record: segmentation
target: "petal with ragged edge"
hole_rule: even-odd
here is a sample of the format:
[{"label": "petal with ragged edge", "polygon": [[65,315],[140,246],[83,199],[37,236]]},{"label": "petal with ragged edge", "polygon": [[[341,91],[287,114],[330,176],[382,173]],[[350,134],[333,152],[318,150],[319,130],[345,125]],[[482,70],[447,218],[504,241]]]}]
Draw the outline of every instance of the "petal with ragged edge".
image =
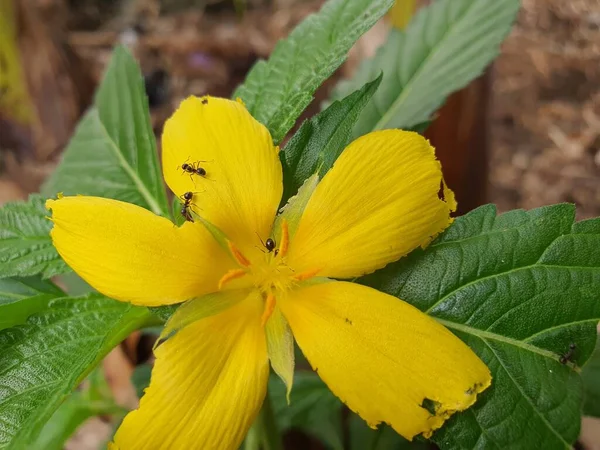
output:
[{"label": "petal with ragged edge", "polygon": [[427,140],[416,133],[397,130],[385,130],[368,134],[350,144],[316,188],[305,209],[295,234],[291,238],[288,254],[288,262],[298,272],[317,269],[320,276],[346,278],[364,275],[400,258],[416,248],[427,244],[451,223],[450,212],[456,208],[449,189],[444,189],[448,202],[438,197],[442,183],[441,166]]},{"label": "petal with ragged edge", "polygon": [[156,349],[156,359],[150,384],[141,400],[140,408],[130,413],[125,419],[115,435],[115,443],[120,449],[127,450],[168,449],[172,450],[205,449],[237,449],[241,443],[259,411],[265,396],[269,369],[264,331],[261,325],[262,302],[256,292],[219,314],[204,318],[183,328]]},{"label": "petal with ragged edge", "polygon": [[466,409],[474,403],[478,394],[491,384],[490,371],[468,347],[447,329],[409,304],[370,288],[347,282],[331,282],[311,285],[295,291],[278,302],[291,327],[296,341],[313,367],[333,392],[372,427],[383,421],[389,424],[400,434],[409,439],[420,433],[427,437],[455,412]]},{"label": "petal with ragged edge", "polygon": [[[162,139],[163,145],[163,170],[166,182],[174,193],[179,196],[187,192],[195,192],[192,209],[227,235],[243,252],[256,251],[255,245],[260,246],[259,235],[264,241],[268,238],[282,193],[282,171],[277,150],[267,129],[253,118],[240,102],[211,97],[190,97],[182,102],[179,108],[166,123]],[[184,162],[205,168],[206,176],[186,174],[180,167]]]},{"label": "petal with ragged edge", "polygon": [[210,233],[200,224],[185,223],[180,229],[168,220],[140,207],[124,202],[97,197],[73,196],[47,201],[47,207],[52,210],[53,227],[51,234],[54,245],[61,256],[83,279],[100,292],[112,298],[140,305],[155,306],[177,303],[217,290],[219,278],[235,264],[215,241]]}]

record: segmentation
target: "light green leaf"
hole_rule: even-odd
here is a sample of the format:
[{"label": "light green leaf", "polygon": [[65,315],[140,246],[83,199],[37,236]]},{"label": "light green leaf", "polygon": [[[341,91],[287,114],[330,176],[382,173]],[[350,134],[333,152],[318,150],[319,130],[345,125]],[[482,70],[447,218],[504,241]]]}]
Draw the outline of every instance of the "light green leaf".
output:
[{"label": "light green leaf", "polygon": [[294,384],[288,405],[286,395],[286,388],[282,381],[275,375],[270,377],[269,386],[269,392],[273,405],[274,413],[281,432],[294,428],[298,428],[320,440],[334,450],[343,450],[341,416],[342,404],[338,398],[334,396],[324,383],[314,372],[299,371],[294,374]]},{"label": "light green leaf", "polygon": [[322,112],[304,122],[287,144],[284,150],[280,154],[284,178],[284,191],[281,204],[283,204],[296,193],[307,179],[314,174],[318,174],[321,179],[329,170],[349,142],[352,129],[356,122],[361,111],[375,93],[381,81],[381,73],[376,79],[366,84],[362,88],[343,99],[335,102]]},{"label": "light green leaf", "polygon": [[182,226],[186,220],[184,216],[181,212],[183,204],[177,196],[174,196],[171,205],[171,212],[173,220],[176,226]]},{"label": "light green leaf", "polygon": [[379,50],[373,59],[364,61],[351,81],[341,82],[334,92],[333,99],[339,99],[363,85],[383,71],[384,77],[379,90],[363,111],[354,130],[354,136],[360,136],[374,130],[397,128],[408,129],[430,120],[432,115],[442,104],[449,94],[460,89],[482,73],[498,54],[500,44],[510,29],[520,5],[519,0],[438,0],[417,13],[404,32],[397,30],[391,31],[386,42]]},{"label": "light green leaf", "polygon": [[[433,439],[442,449],[484,448],[489,449],[568,449],[578,436],[583,398],[582,381],[576,367],[584,364],[592,353],[596,340],[596,325],[600,318],[600,219],[574,223],[574,205],[561,204],[528,211],[516,210],[497,216],[494,205],[484,206],[456,220],[450,228],[425,250],[416,250],[407,257],[363,279],[364,283],[409,302],[439,321],[465,341],[490,368],[493,378],[492,386],[481,394],[476,404],[467,411],[453,416],[443,428],[434,434]],[[569,364],[563,365],[559,361],[573,343],[576,347]]]},{"label": "light green leaf", "polygon": [[66,196],[79,194],[112,198],[136,204],[164,216],[168,216],[169,211],[158,160],[155,140],[150,121],[143,81],[139,67],[130,54],[123,47],[116,47],[102,82],[96,94],[94,105],[80,122],[64,154],[61,163],[41,191],[51,197],[62,191]]},{"label": "light green leaf", "polygon": [[582,373],[585,395],[585,400],[583,412],[586,416],[600,417],[600,335],[599,335],[594,353],[583,369]]},{"label": "light green leaf", "polygon": [[46,310],[30,317],[25,324],[0,331],[0,420],[0,448],[20,450],[35,439],[43,426],[62,402],[104,356],[117,344],[132,331],[152,321],[148,309],[115,301],[99,295],[91,295],[83,298],[62,298],[51,300]]},{"label": "light green leaf", "polygon": [[[292,127],[299,116],[312,100],[315,91],[345,60],[348,52],[358,38],[374,25],[377,20],[382,17],[393,4],[393,0],[328,0],[319,12],[306,18],[288,37],[278,43],[268,61],[260,61],[252,68],[245,81],[234,93],[234,97],[241,97],[251,114],[269,129],[275,143],[279,143]],[[362,83],[355,90],[376,77],[376,75]]]},{"label": "light green leaf", "polygon": [[51,299],[64,296],[64,293],[55,285],[51,282],[38,277],[16,278],[17,277],[0,279],[0,330],[25,322],[30,315],[46,308]]},{"label": "light green leaf", "polygon": [[49,233],[53,223],[46,217],[50,214],[44,205],[45,201],[41,196],[31,195],[28,202],[15,202],[4,205],[0,210],[0,278],[17,276],[24,277],[41,274],[43,278],[48,278],[58,274],[70,272],[71,270],[60,257],[52,244]]}]

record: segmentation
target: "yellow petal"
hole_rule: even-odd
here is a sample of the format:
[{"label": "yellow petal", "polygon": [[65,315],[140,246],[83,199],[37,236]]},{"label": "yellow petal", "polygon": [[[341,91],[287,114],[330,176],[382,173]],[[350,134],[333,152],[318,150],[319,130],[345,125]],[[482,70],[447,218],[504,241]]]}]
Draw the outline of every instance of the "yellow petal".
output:
[{"label": "yellow petal", "polygon": [[[268,238],[282,193],[282,172],[278,152],[267,129],[253,118],[241,103],[224,99],[209,97],[190,97],[181,103],[180,107],[166,123],[163,135],[163,170],[166,182],[178,197],[189,191],[195,192],[192,209],[226,234],[243,252],[260,245],[259,235],[264,241]],[[186,162],[204,168],[206,176],[190,175],[180,168]]]},{"label": "yellow petal", "polygon": [[285,384],[287,389],[288,403],[290,394],[292,387],[295,364],[294,347],[294,339],[286,319],[281,312],[276,306],[265,326],[268,353],[272,368]]},{"label": "yellow petal", "polygon": [[[398,433],[409,439],[418,434],[428,436],[454,412],[466,409],[475,402],[477,394],[487,388],[491,382],[490,371],[465,344],[444,327],[409,304],[370,288],[347,282],[332,282],[312,285],[296,291],[278,302],[292,329],[295,339],[314,369],[336,395],[372,427],[381,422],[389,423]],[[435,406],[435,415],[427,411]]]},{"label": "yellow petal", "polygon": [[416,133],[397,130],[384,130],[361,137],[345,149],[333,167],[320,182],[305,209],[296,233],[291,239],[288,254],[288,262],[298,272],[320,268],[318,275],[339,278],[349,278],[372,272],[405,255],[417,247],[425,245],[450,224],[451,205],[438,198],[442,180],[441,165],[435,158],[434,150],[425,139]]},{"label": "yellow petal", "polygon": [[96,197],[75,196],[47,201],[47,207],[52,210],[53,227],[51,234],[54,245],[61,256],[83,279],[100,292],[112,298],[141,305],[154,306],[177,303],[215,291],[220,277],[235,264],[214,240],[209,232],[200,224],[186,223],[180,229],[168,220],[137,206],[119,201]]},{"label": "yellow petal", "polygon": [[115,435],[115,443],[120,449],[133,450],[167,449],[172,450],[207,449],[237,449],[255,418],[264,400],[269,370],[264,331],[260,324],[262,302],[255,293],[221,313],[195,322],[186,327],[158,347],[150,385],[141,400],[140,408],[127,416]]}]

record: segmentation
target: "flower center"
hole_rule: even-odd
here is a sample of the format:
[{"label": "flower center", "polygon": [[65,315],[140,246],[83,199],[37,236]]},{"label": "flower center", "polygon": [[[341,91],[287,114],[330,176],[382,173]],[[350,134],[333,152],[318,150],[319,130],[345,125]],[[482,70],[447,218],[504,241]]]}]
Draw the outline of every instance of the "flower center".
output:
[{"label": "flower center", "polygon": [[275,295],[286,291],[291,288],[294,283],[294,271],[285,263],[280,255],[275,256],[271,254],[266,254],[257,261],[253,261],[249,267],[248,275],[251,277],[253,285],[266,295],[271,294]]},{"label": "flower center", "polygon": [[233,243],[229,242],[230,252],[241,268],[231,270],[224,275],[219,282],[219,289],[222,289],[224,285],[238,278],[244,278],[252,284],[261,294],[265,302],[265,308],[262,321],[264,325],[274,310],[277,297],[282,295],[302,281],[316,275],[317,271],[313,271],[305,273],[296,273],[287,263],[286,259],[289,237],[287,222],[282,220],[281,240],[278,247],[273,238],[268,238],[266,242],[261,242],[264,248],[254,254],[252,259],[248,259]]}]

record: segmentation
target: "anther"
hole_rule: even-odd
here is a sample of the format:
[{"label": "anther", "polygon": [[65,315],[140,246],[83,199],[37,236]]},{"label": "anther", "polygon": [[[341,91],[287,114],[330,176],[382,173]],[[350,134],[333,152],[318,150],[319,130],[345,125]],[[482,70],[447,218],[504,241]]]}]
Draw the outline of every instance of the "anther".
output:
[{"label": "anther", "polygon": [[268,294],[268,295],[266,299],[265,306],[261,319],[261,326],[265,326],[268,320],[272,314],[274,310],[276,303],[275,297],[272,293]]},{"label": "anther", "polygon": [[250,262],[241,252],[231,241],[227,241],[229,249],[230,249],[232,255],[241,266],[248,267],[250,266]]},{"label": "anther", "polygon": [[315,276],[321,269],[312,269],[298,274],[294,276],[293,277],[294,280],[300,282],[311,278]]},{"label": "anther", "polygon": [[286,219],[283,219],[281,225],[281,238],[280,245],[278,253],[283,258],[286,254],[288,249],[289,243],[289,229],[288,224]]},{"label": "anther", "polygon": [[221,290],[225,284],[235,279],[241,278],[242,277],[246,275],[246,270],[242,269],[233,269],[224,274],[219,281],[218,285],[218,289]]}]

